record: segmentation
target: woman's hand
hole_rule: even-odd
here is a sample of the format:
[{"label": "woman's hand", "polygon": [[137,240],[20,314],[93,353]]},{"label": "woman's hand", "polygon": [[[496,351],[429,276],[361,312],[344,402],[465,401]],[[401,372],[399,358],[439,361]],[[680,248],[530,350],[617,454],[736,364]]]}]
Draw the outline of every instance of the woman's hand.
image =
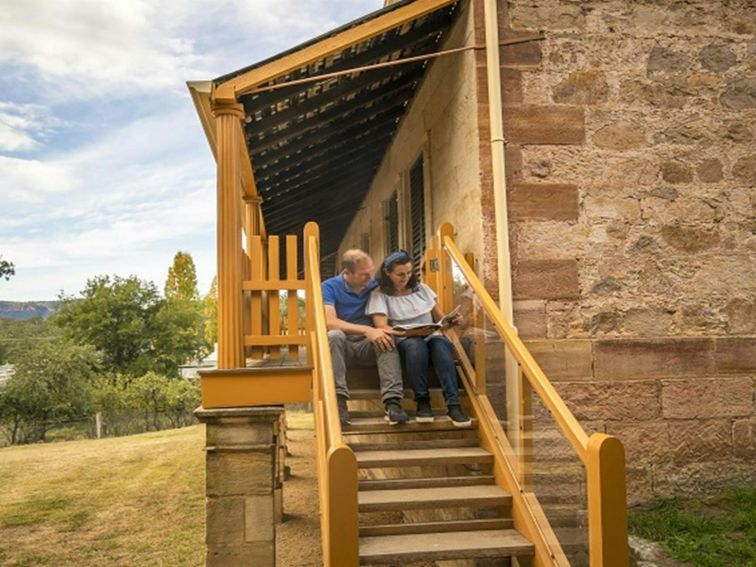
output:
[{"label": "woman's hand", "polygon": [[370,328],[366,331],[365,335],[376,348],[381,352],[386,352],[394,349],[395,347],[393,337],[395,333],[392,329],[384,328]]}]

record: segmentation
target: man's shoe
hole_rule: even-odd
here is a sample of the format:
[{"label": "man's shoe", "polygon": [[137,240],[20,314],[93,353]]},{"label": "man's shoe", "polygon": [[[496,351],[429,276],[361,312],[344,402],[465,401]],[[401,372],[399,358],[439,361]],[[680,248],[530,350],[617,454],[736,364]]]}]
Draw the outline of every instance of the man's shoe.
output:
[{"label": "man's shoe", "polygon": [[417,400],[416,421],[419,423],[431,423],[434,421],[434,417],[431,405],[429,400],[425,399]]},{"label": "man's shoe", "polygon": [[448,408],[448,414],[452,422],[455,427],[467,427],[471,426],[472,422],[469,416],[465,412],[460,405],[449,405]]},{"label": "man's shoe", "polygon": [[347,398],[342,396],[337,396],[339,417],[342,426],[351,424],[347,403]]},{"label": "man's shoe", "polygon": [[407,423],[409,421],[409,417],[405,411],[401,406],[399,400],[388,400],[385,405],[386,415],[385,419],[392,425]]}]

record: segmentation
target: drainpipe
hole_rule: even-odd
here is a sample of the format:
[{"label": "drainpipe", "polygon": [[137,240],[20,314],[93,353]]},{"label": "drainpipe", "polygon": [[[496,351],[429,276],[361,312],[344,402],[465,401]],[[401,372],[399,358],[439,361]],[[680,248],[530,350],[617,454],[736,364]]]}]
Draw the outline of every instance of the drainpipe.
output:
[{"label": "drainpipe", "polygon": [[[507,204],[505,160],[505,141],[503,131],[503,119],[499,51],[497,0],[483,0],[484,6],[487,82],[488,87],[489,117],[491,140],[492,168],[496,234],[499,307],[509,323],[514,329],[512,297],[512,283]],[[517,448],[519,437],[519,399],[518,368],[513,356],[507,350],[506,363],[506,396],[508,436],[513,446]]]}]

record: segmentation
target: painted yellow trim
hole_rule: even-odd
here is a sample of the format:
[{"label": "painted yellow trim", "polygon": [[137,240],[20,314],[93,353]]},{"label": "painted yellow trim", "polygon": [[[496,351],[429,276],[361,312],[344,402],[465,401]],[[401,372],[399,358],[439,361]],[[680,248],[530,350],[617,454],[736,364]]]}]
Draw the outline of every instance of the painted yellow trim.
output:
[{"label": "painted yellow trim", "polygon": [[209,409],[245,406],[252,406],[291,403],[305,403],[312,400],[312,370],[308,368],[292,368],[283,372],[250,374],[242,371],[238,373],[226,372],[221,374],[201,373],[201,383],[202,407]]},{"label": "painted yellow trim", "polygon": [[289,73],[317,60],[333,54],[423,16],[455,1],[456,0],[417,0],[412,3],[375,18],[316,43],[235,77],[217,86],[213,92],[213,100],[229,102],[236,100],[238,96],[259,85]]}]

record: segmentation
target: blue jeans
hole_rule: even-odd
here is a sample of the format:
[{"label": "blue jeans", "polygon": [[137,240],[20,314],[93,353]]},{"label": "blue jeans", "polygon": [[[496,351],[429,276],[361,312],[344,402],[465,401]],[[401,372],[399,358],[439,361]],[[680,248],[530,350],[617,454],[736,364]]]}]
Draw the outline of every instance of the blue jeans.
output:
[{"label": "blue jeans", "polygon": [[414,392],[415,401],[424,400],[429,400],[430,396],[428,388],[428,374],[429,362],[431,360],[443,391],[445,401],[447,405],[460,405],[456,370],[452,353],[452,343],[444,336],[432,336],[427,338],[417,337],[408,337],[397,342],[397,347],[404,360],[409,380]]}]

